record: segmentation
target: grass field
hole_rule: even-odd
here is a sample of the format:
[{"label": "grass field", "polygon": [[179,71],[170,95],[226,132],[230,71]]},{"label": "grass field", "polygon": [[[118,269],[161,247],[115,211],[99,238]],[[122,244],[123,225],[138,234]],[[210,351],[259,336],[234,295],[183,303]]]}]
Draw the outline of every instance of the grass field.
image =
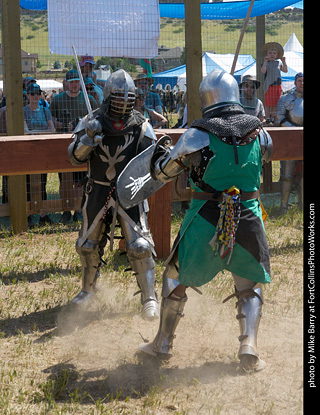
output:
[{"label": "grass field", "polygon": [[[103,268],[100,280],[100,291],[93,306],[85,312],[73,310],[68,303],[80,289],[80,262],[74,247],[80,223],[56,224],[14,236],[2,229],[0,237],[0,413],[4,415],[82,414],[86,415],[115,414],[176,415],[189,414],[258,414],[283,415],[302,414],[302,298],[303,215],[293,207],[284,217],[279,215],[279,208],[272,207],[265,225],[271,256],[272,282],[265,289],[264,309],[259,338],[260,353],[267,363],[267,369],[254,375],[241,372],[237,364],[238,330],[233,300],[221,305],[222,299],[234,292],[230,273],[220,274],[211,282],[202,288],[202,297],[190,290],[184,318],[178,327],[173,358],[168,362],[159,362],[141,355],[137,349],[143,338],[153,340],[159,322],[144,322],[140,316],[139,298],[132,295],[137,289],[134,277],[131,272],[124,272],[128,265],[125,255],[120,257],[119,250],[105,253],[106,264]],[[157,290],[160,295],[163,264],[159,259],[156,266]],[[172,239],[176,235],[181,221],[181,214],[172,217]]]}]

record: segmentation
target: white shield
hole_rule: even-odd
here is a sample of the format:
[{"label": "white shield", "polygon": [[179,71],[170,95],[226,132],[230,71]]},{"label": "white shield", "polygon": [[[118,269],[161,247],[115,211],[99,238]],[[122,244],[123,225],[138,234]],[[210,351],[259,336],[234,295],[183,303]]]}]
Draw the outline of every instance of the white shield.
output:
[{"label": "white shield", "polygon": [[150,172],[150,161],[155,149],[155,143],[145,150],[132,159],[118,177],[116,186],[117,196],[120,204],[124,209],[128,209],[142,202],[166,184],[152,179]]}]

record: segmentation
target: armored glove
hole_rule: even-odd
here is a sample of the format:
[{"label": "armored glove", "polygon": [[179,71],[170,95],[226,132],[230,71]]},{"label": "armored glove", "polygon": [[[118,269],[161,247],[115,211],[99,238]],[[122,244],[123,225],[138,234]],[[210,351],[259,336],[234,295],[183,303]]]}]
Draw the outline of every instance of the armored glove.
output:
[{"label": "armored glove", "polygon": [[155,172],[159,166],[161,170],[161,166],[160,165],[163,160],[169,155],[172,148],[172,141],[170,137],[171,136],[165,135],[158,140],[156,144],[155,149],[151,158],[150,165],[150,169],[151,175],[154,180],[157,180],[155,173]]},{"label": "armored glove", "polygon": [[102,140],[102,136],[100,135],[102,131],[102,126],[100,122],[96,119],[92,119],[87,121],[86,122],[85,127],[85,131],[88,137],[92,139],[95,142],[100,141]]}]

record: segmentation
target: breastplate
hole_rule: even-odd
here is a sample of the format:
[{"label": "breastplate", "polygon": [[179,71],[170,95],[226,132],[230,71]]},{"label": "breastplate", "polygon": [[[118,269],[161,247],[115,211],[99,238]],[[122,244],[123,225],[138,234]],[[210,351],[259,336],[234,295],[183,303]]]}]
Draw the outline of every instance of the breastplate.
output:
[{"label": "breastplate", "polygon": [[296,98],[291,104],[289,109],[288,107],[288,115],[287,117],[288,121],[295,125],[299,126],[303,126],[303,97],[296,97]]}]

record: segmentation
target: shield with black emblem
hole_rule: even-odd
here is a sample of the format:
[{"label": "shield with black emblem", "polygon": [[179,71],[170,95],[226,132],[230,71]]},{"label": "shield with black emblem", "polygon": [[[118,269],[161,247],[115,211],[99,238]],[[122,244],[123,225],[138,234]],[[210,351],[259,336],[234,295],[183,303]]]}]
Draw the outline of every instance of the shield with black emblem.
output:
[{"label": "shield with black emblem", "polygon": [[155,144],[150,146],[131,160],[119,176],[117,180],[116,187],[117,196],[120,204],[124,209],[128,209],[142,202],[166,184],[159,181],[155,181],[151,176],[150,171],[150,161],[155,149]]}]

